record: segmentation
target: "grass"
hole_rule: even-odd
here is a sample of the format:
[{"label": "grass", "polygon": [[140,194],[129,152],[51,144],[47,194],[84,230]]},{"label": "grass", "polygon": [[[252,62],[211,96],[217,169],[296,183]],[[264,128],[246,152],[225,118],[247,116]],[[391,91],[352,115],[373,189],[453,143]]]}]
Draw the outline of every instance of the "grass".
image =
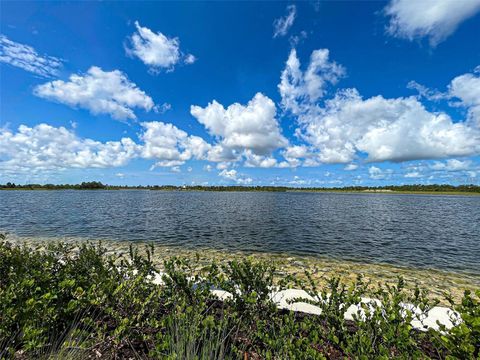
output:
[{"label": "grass", "polygon": [[[163,284],[155,286],[150,279],[159,268],[153,260],[157,256],[153,247],[142,249],[131,247],[126,257],[110,252],[100,244],[48,244],[42,251],[0,240],[0,357],[24,359],[94,358],[117,359],[122,358],[145,359],[295,359],[356,358],[360,359],[415,358],[447,358],[476,359],[480,350],[480,291],[466,292],[460,302],[450,299],[452,307],[462,315],[463,322],[451,330],[418,332],[409,324],[415,315],[400,305],[405,302],[412,303],[426,312],[438,302],[428,299],[427,291],[407,284],[401,277],[393,284],[373,285],[361,277],[349,285],[337,276],[320,285],[307,271],[303,279],[289,276],[279,279],[275,263],[242,258],[223,263],[200,264],[197,259],[174,258],[165,260]],[[278,309],[269,297],[272,288],[284,289],[288,287],[300,287],[315,297],[312,303],[322,308],[322,315],[314,316]],[[345,320],[342,311],[366,294],[382,301],[382,307],[367,303],[354,317],[353,321]],[[211,296],[211,288],[220,288],[233,293],[232,299],[222,302]]]}]

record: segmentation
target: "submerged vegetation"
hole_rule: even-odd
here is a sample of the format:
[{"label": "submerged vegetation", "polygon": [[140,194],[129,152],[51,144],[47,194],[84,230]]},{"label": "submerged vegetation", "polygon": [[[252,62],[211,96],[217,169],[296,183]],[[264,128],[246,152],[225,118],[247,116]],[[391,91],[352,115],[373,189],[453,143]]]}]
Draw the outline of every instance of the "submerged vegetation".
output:
[{"label": "submerged vegetation", "polygon": [[316,191],[320,192],[325,191],[348,192],[382,192],[427,193],[463,193],[480,194],[480,186],[472,184],[455,186],[446,184],[437,184],[425,185],[421,184],[380,186],[376,187],[362,186],[330,187],[296,187],[274,186],[201,186],[199,185],[185,186],[163,185],[129,186],[107,185],[96,181],[84,182],[80,184],[27,184],[21,185],[13,183],[0,184],[0,190],[70,190],[135,190],[150,190],[179,191],[258,191],[275,192],[298,191]]},{"label": "submerged vegetation", "polygon": [[[245,258],[222,264],[199,265],[198,261],[179,258],[165,260],[161,280],[158,267],[153,261],[155,247],[148,247],[144,253],[131,246],[128,257],[109,252],[100,244],[48,244],[42,251],[14,244],[3,238],[0,242],[0,358],[81,359],[85,358],[180,359],[239,359],[442,358],[476,359],[480,350],[480,289],[474,294],[466,290],[461,303],[450,304],[464,320],[451,330],[441,326],[439,330],[417,331],[410,325],[417,315],[401,305],[410,302],[426,313],[437,303],[429,300],[425,291],[416,287],[409,289],[400,277],[395,285],[373,286],[360,277],[354,284],[348,286],[335,276],[320,287],[307,272],[304,280],[288,277],[279,280],[274,276],[276,269],[274,263]],[[311,303],[321,308],[322,312],[319,316],[278,309],[271,298],[272,289],[284,289],[290,287],[301,287],[313,297]],[[382,307],[373,302],[364,304],[350,320],[345,319],[344,312],[351,304],[358,304],[364,295],[381,300]],[[223,289],[233,295],[221,301],[213,295],[211,289]]]}]

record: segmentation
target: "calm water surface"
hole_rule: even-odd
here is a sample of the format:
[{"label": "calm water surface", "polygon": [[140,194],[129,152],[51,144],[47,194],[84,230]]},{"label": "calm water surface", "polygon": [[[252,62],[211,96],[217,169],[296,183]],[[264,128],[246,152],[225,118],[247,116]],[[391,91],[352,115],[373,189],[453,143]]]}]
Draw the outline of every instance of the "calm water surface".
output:
[{"label": "calm water surface", "polygon": [[133,241],[154,241],[164,245],[197,248],[203,247],[232,250],[278,252],[300,255],[316,255],[341,259],[469,272],[480,275],[480,197],[468,196],[308,193],[174,192],[152,191],[0,191],[0,229],[22,237],[34,237],[106,239]]}]

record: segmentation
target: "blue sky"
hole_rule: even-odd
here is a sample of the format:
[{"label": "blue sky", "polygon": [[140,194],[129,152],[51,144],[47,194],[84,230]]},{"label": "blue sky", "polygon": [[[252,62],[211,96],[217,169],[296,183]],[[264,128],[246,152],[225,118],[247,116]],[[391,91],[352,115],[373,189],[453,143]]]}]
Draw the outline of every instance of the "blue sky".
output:
[{"label": "blue sky", "polygon": [[407,1],[399,0],[387,2],[85,2],[3,2],[1,14],[0,61],[0,182],[74,183],[95,180],[111,184],[162,184],[332,186],[425,183],[480,184],[480,0]]}]

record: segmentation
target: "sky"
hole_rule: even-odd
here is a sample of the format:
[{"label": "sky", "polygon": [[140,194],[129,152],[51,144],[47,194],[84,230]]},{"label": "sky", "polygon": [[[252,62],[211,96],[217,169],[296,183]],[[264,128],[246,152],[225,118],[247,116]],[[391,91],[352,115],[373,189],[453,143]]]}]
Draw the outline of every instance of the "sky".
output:
[{"label": "sky", "polygon": [[393,0],[385,2],[312,1],[304,2],[0,2],[0,183],[76,183],[93,180],[114,185],[243,185],[317,187],[398,185],[405,184],[480,184],[480,0]]}]

